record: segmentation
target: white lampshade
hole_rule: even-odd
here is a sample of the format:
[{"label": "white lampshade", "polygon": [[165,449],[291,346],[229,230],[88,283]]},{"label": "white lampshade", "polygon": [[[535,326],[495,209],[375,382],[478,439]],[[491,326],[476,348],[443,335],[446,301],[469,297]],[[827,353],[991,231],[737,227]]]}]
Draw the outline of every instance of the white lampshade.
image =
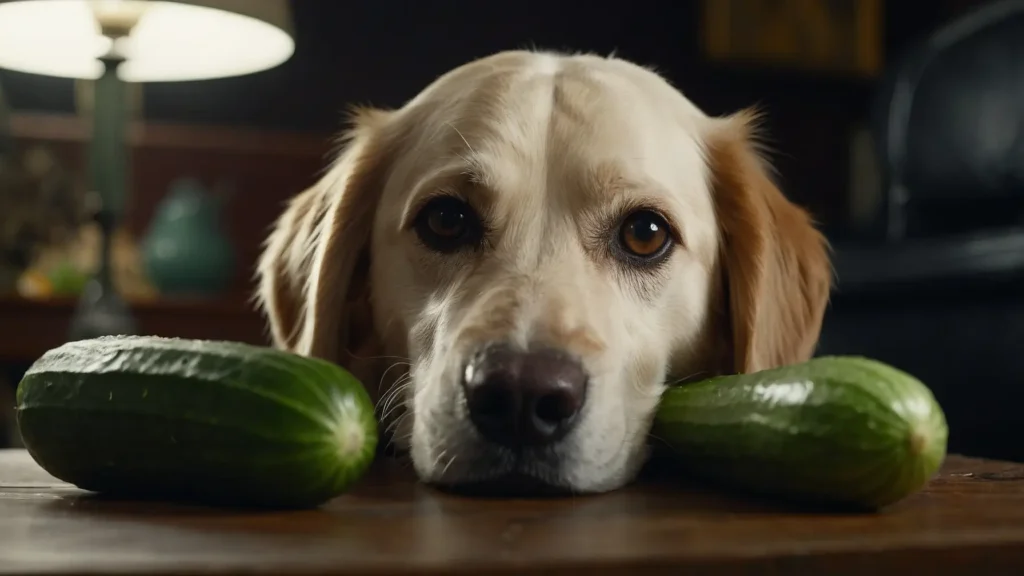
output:
[{"label": "white lampshade", "polygon": [[285,0],[0,0],[0,68],[52,76],[82,79],[97,79],[104,69],[97,59],[111,49],[111,40],[102,34],[96,14],[115,19],[122,17],[134,23],[128,36],[118,41],[117,52],[127,59],[119,68],[119,77],[130,82],[177,81],[217,78],[242,75],[272,68],[286,61],[294,51],[290,8]]}]

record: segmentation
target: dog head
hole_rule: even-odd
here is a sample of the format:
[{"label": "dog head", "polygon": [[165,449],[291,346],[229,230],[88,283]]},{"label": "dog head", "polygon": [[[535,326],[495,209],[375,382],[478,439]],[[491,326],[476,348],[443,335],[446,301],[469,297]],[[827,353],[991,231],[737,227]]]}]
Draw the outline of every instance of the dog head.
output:
[{"label": "dog head", "polygon": [[424,481],[457,487],[517,477],[576,492],[607,491],[630,481],[646,457],[647,433],[661,393],[674,380],[732,372],[747,372],[804,360],[812,355],[829,293],[831,272],[825,242],[803,211],[788,201],[772,182],[753,144],[751,114],[709,118],[654,72],[619,59],[509,51],[473,62],[445,74],[397,111],[360,111],[337,162],[321,181],[291,201],[270,236],[259,266],[260,298],[278,347],[344,364],[377,395],[382,417]]}]

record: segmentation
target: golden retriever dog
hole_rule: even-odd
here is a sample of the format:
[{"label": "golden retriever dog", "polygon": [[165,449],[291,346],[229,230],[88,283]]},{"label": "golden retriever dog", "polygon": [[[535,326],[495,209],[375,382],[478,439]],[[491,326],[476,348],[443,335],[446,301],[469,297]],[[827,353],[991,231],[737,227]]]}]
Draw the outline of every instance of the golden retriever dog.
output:
[{"label": "golden retriever dog", "polygon": [[473,61],[443,75],[398,110],[358,110],[337,161],[317,184],[293,198],[272,229],[258,267],[258,301],[267,316],[275,346],[339,363],[363,381],[376,399],[387,439],[409,456],[422,482],[458,489],[530,487],[578,494],[609,491],[629,483],[647,458],[650,422],[665,386],[698,377],[754,371],[808,359],[815,349],[832,278],[828,246],[805,212],[781,194],[756,148],[752,112],[717,118],[706,115],[657,73],[619,58],[514,50]]}]

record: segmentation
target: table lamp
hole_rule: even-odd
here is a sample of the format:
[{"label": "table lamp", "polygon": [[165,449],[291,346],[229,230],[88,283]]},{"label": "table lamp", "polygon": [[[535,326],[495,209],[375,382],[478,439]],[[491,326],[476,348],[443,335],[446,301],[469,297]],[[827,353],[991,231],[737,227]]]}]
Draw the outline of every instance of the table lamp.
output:
[{"label": "table lamp", "polygon": [[0,68],[43,75],[95,81],[90,159],[91,186],[100,201],[97,217],[103,237],[98,271],[83,292],[71,324],[71,340],[136,332],[136,325],[126,305],[113,286],[110,267],[110,238],[125,205],[126,171],[125,134],[127,119],[125,82],[184,81],[238,76],[272,68],[288,60],[294,51],[290,6],[285,0],[0,0]]}]

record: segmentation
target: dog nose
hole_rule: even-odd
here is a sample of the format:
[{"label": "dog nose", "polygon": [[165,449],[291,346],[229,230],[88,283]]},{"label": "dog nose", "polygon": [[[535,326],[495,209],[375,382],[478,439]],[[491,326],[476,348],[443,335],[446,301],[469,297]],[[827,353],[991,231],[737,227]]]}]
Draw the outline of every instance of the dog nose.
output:
[{"label": "dog nose", "polygon": [[473,357],[466,366],[463,377],[463,386],[471,420],[479,432],[490,441],[511,448],[545,445],[562,438],[572,427],[585,401],[588,377],[581,364],[565,353],[547,348],[534,351],[521,351],[505,345],[488,346]]}]

